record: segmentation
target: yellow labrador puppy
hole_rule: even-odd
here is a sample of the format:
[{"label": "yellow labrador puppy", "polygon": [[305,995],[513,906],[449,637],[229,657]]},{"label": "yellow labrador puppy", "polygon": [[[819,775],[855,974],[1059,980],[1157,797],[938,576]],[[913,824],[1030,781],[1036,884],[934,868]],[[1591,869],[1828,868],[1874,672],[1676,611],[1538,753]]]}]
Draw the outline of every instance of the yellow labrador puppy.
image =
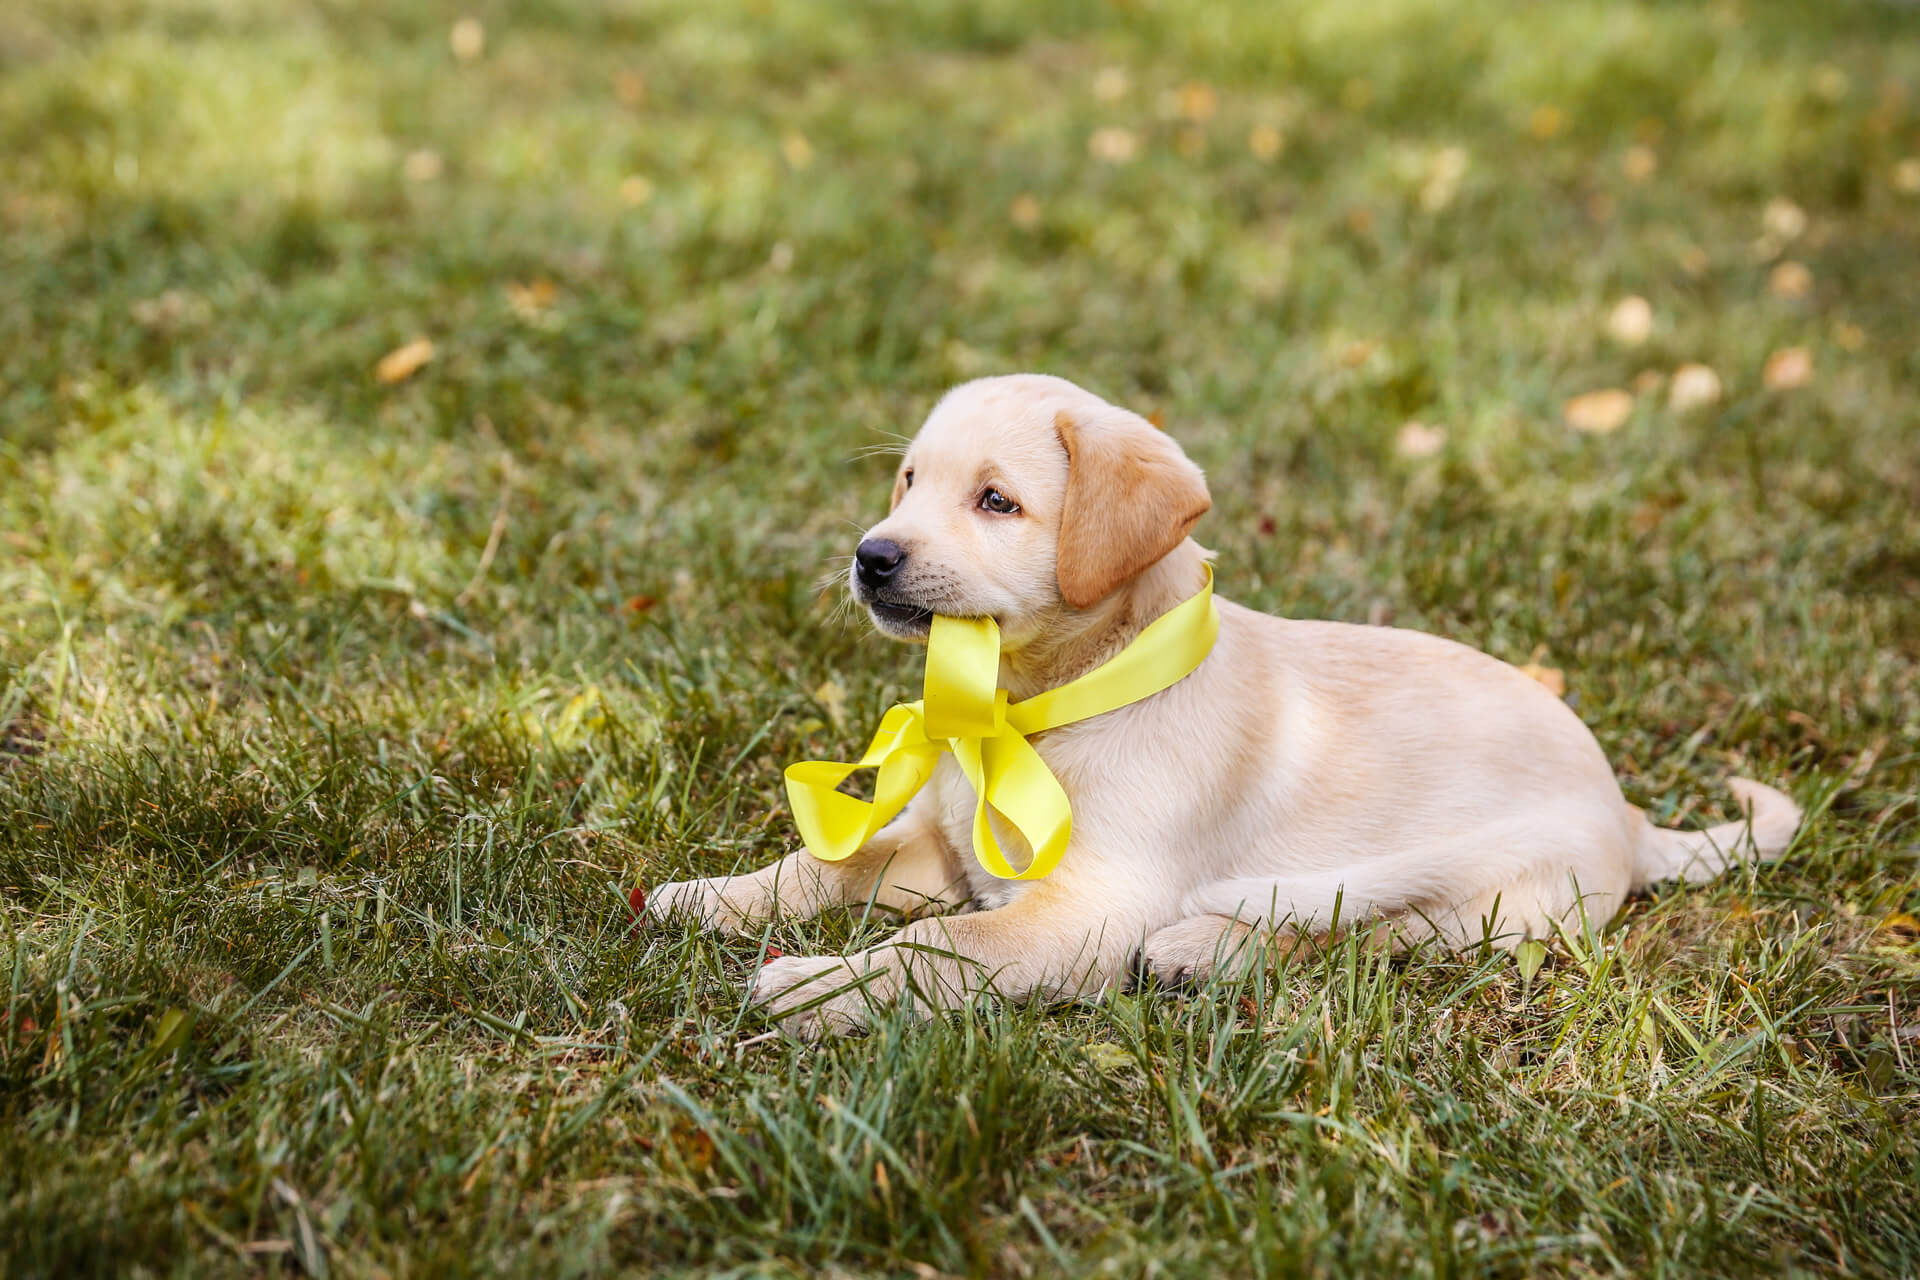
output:
[{"label": "yellow labrador puppy", "polygon": [[[1169,979],[1201,975],[1265,931],[1322,932],[1337,918],[1370,926],[1383,941],[1504,942],[1607,921],[1631,893],[1663,878],[1711,879],[1742,846],[1767,859],[1788,847],[1801,812],[1782,792],[1741,778],[1731,782],[1748,818],[1695,833],[1657,828],[1626,802],[1594,737],[1565,704],[1515,668],[1459,644],[1414,631],[1269,617],[1221,599],[1216,647],[1190,676],[1141,702],[1037,736],[1036,748],[1070,797],[1072,841],[1058,869],[1038,881],[996,880],[972,858],[973,791],[950,755],[899,817],[850,859],[826,864],[801,851],[753,874],[666,884],[650,895],[649,912],[691,914],[707,926],[737,931],[769,916],[872,901],[912,914],[969,900],[978,910],[912,921],[889,941],[849,957],[777,957],[756,974],[752,996],[799,1032],[859,1027],[875,1003],[911,990],[921,1007],[950,1005],[985,987],[1010,996],[1080,994],[1126,980],[1135,961]],[[885,635],[924,643],[932,614],[993,617],[1002,632],[1002,685],[1016,701],[1091,671],[1205,582],[1207,553],[1187,536],[1211,502],[1202,474],[1172,439],[1143,419],[1059,378],[1018,374],[958,386],[936,406],[901,461],[889,515],[867,532],[850,573],[852,592]],[[1004,849],[1025,851],[1016,831],[995,825]]]}]

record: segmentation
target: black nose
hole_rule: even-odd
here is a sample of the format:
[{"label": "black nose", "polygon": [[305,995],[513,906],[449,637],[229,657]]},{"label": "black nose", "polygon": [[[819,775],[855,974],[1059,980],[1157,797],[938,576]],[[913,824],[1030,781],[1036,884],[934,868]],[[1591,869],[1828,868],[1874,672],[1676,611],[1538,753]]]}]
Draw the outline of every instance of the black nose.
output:
[{"label": "black nose", "polygon": [[861,584],[869,588],[882,588],[896,575],[907,559],[907,551],[897,543],[888,539],[865,539],[856,548],[855,558],[858,578]]}]

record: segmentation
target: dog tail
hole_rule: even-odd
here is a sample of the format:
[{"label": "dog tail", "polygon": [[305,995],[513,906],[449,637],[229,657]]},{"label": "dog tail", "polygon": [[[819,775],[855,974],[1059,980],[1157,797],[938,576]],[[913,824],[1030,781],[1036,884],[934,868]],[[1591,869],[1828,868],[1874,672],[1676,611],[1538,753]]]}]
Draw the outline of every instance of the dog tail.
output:
[{"label": "dog tail", "polygon": [[1746,816],[1741,820],[1720,824],[1701,831],[1684,831],[1657,827],[1643,816],[1635,868],[1635,889],[1642,889],[1656,882],[1676,878],[1695,883],[1711,880],[1729,868],[1747,847],[1759,861],[1772,861],[1788,848],[1802,820],[1802,810],[1789,796],[1774,788],[1746,778],[1734,777],[1728,783]]}]

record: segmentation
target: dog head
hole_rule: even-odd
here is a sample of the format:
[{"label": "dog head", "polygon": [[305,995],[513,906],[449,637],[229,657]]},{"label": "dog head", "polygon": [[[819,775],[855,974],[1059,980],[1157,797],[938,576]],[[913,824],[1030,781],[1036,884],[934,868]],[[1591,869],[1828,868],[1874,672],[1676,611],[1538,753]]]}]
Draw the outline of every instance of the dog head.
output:
[{"label": "dog head", "polygon": [[954,388],[938,403],[903,457],[895,480],[890,514],[866,532],[849,573],[853,593],[883,633],[905,640],[925,640],[933,614],[994,618],[1008,652],[1087,613],[1181,544],[1211,502],[1203,475],[1173,440],[1144,419],[1057,377],[1016,375],[977,380]]}]

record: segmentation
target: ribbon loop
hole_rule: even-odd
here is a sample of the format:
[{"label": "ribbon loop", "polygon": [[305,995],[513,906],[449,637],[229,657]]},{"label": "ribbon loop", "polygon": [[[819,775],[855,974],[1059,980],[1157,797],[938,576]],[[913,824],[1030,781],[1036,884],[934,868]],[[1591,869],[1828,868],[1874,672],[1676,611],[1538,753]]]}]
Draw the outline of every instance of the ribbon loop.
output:
[{"label": "ribbon loop", "polygon": [[[801,761],[787,767],[784,777],[795,823],[810,854],[825,861],[844,861],[889,823],[928,781],[942,752],[951,752],[976,794],[972,841],[975,857],[988,872],[1001,879],[1039,879],[1055,869],[1071,838],[1071,808],[1064,790],[1027,736],[1099,715],[1165,690],[1195,670],[1209,653],[1219,630],[1209,566],[1203,589],[1148,626],[1113,659],[1068,684],[1013,704],[997,685],[1000,655],[998,626],[990,619],[935,616],[930,629],[923,699],[889,708],[859,762]],[[1021,836],[1031,854],[1024,868],[1015,868],[1000,847],[990,820],[995,812]],[[839,791],[846,778],[863,769],[877,770],[872,802]]]}]

